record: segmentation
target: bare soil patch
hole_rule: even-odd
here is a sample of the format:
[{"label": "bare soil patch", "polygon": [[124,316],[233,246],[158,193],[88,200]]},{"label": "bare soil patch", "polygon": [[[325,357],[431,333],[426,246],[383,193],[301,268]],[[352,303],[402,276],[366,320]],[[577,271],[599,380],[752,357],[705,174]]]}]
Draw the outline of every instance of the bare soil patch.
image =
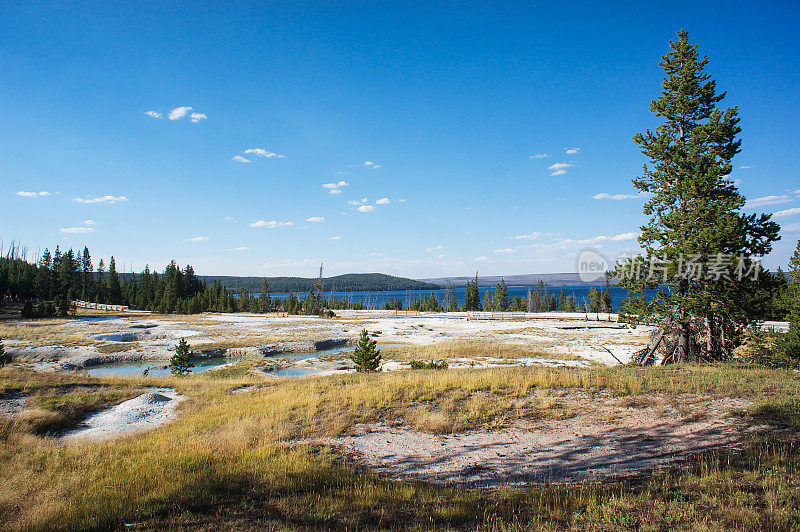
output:
[{"label": "bare soil patch", "polygon": [[651,474],[655,470],[680,466],[693,456],[721,449],[735,450],[741,448],[752,434],[769,429],[755,424],[740,413],[752,405],[749,400],[692,395],[665,396],[659,393],[619,398],[605,397],[581,401],[575,396],[570,402],[575,415],[568,419],[521,420],[502,430],[482,430],[459,434],[435,435],[405,427],[391,427],[384,424],[356,425],[349,435],[322,441],[380,473],[395,479],[414,479],[476,487],[569,482],[615,478],[629,478]]}]

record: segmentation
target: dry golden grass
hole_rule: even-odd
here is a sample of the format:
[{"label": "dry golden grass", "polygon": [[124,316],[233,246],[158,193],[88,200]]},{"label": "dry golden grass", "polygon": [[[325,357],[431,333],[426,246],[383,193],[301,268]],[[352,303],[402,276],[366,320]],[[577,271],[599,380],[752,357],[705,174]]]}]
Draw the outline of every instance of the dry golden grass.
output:
[{"label": "dry golden grass", "polygon": [[585,360],[581,357],[567,353],[556,353],[544,350],[536,346],[524,344],[504,342],[491,338],[483,340],[474,339],[449,341],[428,345],[412,345],[382,349],[383,357],[399,361],[418,360],[452,360],[460,358],[478,359],[483,358],[510,359],[531,358],[538,358],[550,360]]},{"label": "dry golden grass", "polygon": [[35,347],[52,346],[91,345],[99,343],[88,336],[94,332],[90,329],[63,326],[66,320],[39,320],[21,323],[0,323],[0,338],[18,341],[20,345]]},{"label": "dry golden grass", "polygon": [[0,486],[0,520],[6,529],[110,529],[137,522],[141,528],[409,529],[617,529],[621,528],[682,529],[786,529],[800,524],[800,492],[799,447],[796,443],[757,442],[738,458],[708,456],[687,471],[660,475],[636,484],[587,484],[484,492],[381,479],[352,466],[326,450],[307,445],[284,445],[295,438],[339,434],[360,421],[398,421],[433,431],[450,431],[466,424],[491,427],[501,420],[556,411],[561,392],[641,394],[651,391],[751,397],[760,403],[757,410],[766,420],[795,419],[795,409],[784,400],[800,398],[800,377],[793,372],[729,366],[600,369],[512,368],[451,371],[414,371],[266,381],[269,387],[235,396],[229,391],[243,385],[265,385],[265,381],[252,374],[231,374],[231,378],[210,379],[200,374],[185,378],[135,379],[47,375],[13,369],[0,369],[0,387],[28,392],[69,384],[97,384],[126,390],[145,385],[173,386],[188,397],[176,422],[155,431],[102,444],[58,445],[8,420],[0,420]]}]

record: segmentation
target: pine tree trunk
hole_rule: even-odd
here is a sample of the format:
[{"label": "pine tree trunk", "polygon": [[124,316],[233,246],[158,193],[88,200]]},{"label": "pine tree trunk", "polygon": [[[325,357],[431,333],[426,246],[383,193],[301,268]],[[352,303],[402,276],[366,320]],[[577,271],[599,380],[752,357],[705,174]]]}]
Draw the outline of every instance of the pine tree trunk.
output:
[{"label": "pine tree trunk", "polygon": [[706,315],[705,320],[707,338],[706,339],[706,347],[707,357],[712,360],[716,360],[718,357],[717,346],[715,341],[717,337],[716,325],[715,321],[715,317],[712,313],[711,315]]}]

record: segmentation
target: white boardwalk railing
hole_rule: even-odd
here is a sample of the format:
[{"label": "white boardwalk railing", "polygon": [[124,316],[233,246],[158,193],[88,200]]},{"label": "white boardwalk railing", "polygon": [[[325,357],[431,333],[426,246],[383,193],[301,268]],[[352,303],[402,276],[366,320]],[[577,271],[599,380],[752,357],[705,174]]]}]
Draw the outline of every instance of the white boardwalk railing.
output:
[{"label": "white boardwalk railing", "polygon": [[72,300],[72,305],[78,308],[82,308],[99,310],[114,311],[129,311],[129,307],[121,305],[112,305],[108,304],[94,303],[78,300]]}]

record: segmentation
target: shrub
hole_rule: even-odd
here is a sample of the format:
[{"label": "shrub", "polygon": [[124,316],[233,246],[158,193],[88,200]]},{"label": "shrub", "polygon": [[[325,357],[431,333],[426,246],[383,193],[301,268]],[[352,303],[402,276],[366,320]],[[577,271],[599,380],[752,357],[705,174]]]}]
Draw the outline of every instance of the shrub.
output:
[{"label": "shrub", "polygon": [[411,369],[432,370],[445,370],[448,368],[448,364],[444,359],[438,362],[434,361],[429,361],[411,360],[410,365]]}]

